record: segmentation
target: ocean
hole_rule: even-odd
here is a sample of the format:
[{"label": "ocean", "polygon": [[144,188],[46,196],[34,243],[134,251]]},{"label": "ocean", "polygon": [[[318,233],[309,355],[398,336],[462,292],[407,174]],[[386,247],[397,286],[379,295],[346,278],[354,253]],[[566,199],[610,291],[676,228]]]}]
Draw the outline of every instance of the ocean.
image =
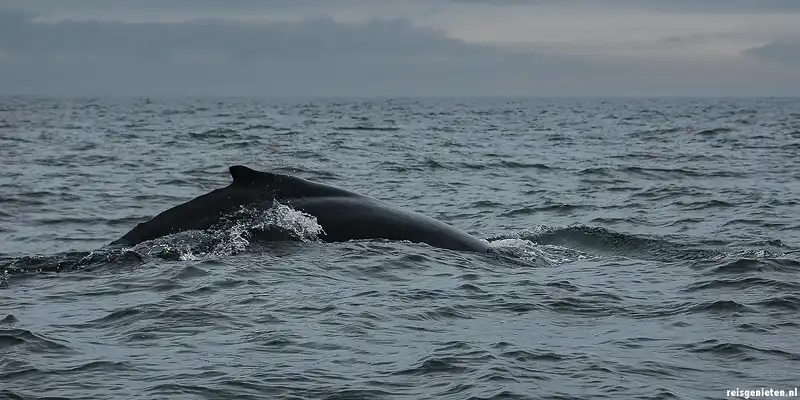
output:
[{"label": "ocean", "polygon": [[[749,390],[791,390],[800,385],[800,156],[800,98],[703,98],[415,99],[175,97],[58,98],[0,97],[0,398],[19,399],[589,399],[719,399]],[[331,184],[439,219],[490,243],[490,254],[453,251],[410,242],[375,240],[321,243],[314,219],[285,206],[266,209],[258,220],[242,221],[221,232],[186,232],[110,252],[102,247],[163,210],[230,183],[229,166],[238,164]],[[256,232],[271,227],[287,232],[280,240],[261,240]]]}]

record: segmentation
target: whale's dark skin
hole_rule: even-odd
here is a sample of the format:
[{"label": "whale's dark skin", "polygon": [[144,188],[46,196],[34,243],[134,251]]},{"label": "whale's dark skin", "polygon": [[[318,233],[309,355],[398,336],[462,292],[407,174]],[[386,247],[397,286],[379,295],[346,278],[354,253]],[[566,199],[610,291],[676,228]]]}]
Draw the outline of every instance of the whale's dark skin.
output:
[{"label": "whale's dark skin", "polygon": [[239,165],[228,168],[234,181],[230,185],[210,192],[161,213],[150,220],[140,224],[119,239],[110,244],[115,245],[132,245],[182,231],[207,229],[217,223],[224,216],[240,210],[242,206],[271,204],[274,199],[315,217],[325,232],[318,237],[326,242],[338,242],[356,239],[375,239],[404,240],[417,243],[423,243],[440,248],[464,251],[489,252],[489,244],[445,223],[412,211],[400,209],[370,197],[327,185],[292,176],[258,171]]}]

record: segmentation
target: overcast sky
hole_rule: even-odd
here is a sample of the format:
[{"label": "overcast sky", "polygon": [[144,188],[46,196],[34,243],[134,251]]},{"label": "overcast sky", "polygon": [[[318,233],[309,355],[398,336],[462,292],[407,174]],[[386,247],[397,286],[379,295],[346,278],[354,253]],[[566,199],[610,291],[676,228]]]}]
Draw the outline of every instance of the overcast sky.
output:
[{"label": "overcast sky", "polygon": [[0,93],[67,94],[180,94],[358,96],[651,96],[800,95],[800,0],[225,0],[0,0]]}]

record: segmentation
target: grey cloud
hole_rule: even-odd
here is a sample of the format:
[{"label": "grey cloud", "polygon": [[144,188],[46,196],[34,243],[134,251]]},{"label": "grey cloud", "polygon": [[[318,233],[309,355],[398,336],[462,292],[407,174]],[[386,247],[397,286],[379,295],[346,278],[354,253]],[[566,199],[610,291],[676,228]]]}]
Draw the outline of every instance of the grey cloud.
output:
[{"label": "grey cloud", "polygon": [[673,36],[667,37],[661,40],[661,42],[669,44],[678,44],[676,45],[685,44],[692,44],[709,40],[709,35],[705,34],[692,34],[688,35],[678,36]]},{"label": "grey cloud", "polygon": [[341,23],[329,18],[253,23],[220,19],[165,23],[82,21],[41,22],[31,14],[9,9],[0,9],[0,93],[21,93],[77,95],[139,94],[146,95],[169,94],[391,96],[487,96],[657,95],[797,93],[800,89],[795,81],[777,74],[753,77],[727,69],[725,74],[684,65],[681,73],[657,63],[645,65],[635,60],[614,59],[610,62],[582,57],[525,54],[513,55],[493,47],[468,43],[450,38],[440,31],[417,26],[403,20],[373,20],[361,23]]},{"label": "grey cloud", "polygon": [[454,3],[473,4],[488,4],[501,6],[514,5],[514,6],[521,5],[538,5],[548,3],[547,1],[521,0],[449,0]]},{"label": "grey cloud", "polygon": [[656,10],[680,12],[713,13],[764,13],[787,12],[795,13],[800,11],[800,2],[793,0],[705,0],[701,1],[695,0],[673,0],[667,1],[647,0],[639,2],[635,2],[631,0],[624,1],[632,6],[638,3],[644,7],[648,7]]},{"label": "grey cloud", "polygon": [[309,13],[327,14],[344,10],[357,13],[361,10],[369,10],[369,15],[404,15],[408,13],[419,16],[429,14],[434,10],[446,14],[448,7],[499,6],[538,6],[542,5],[569,10],[582,9],[619,11],[644,10],[667,13],[800,13],[800,0],[554,0],[335,0],[176,0],[0,0],[0,5],[40,13],[49,18],[94,18],[127,20],[134,19],[144,20],[183,19],[201,16],[244,16],[279,17],[305,15]]},{"label": "grey cloud", "polygon": [[800,1],[794,0],[607,0],[600,2],[596,0],[449,0],[454,3],[465,3],[495,5],[528,5],[533,6],[546,4],[561,7],[590,7],[594,9],[628,9],[649,10],[667,12],[712,13],[750,13],[773,12],[800,12]]},{"label": "grey cloud", "polygon": [[653,44],[656,46],[664,45],[680,47],[681,46],[715,42],[716,41],[739,41],[737,42],[768,41],[774,39],[777,35],[768,33],[750,32],[746,31],[740,32],[723,32],[700,34],[691,34],[666,37]]},{"label": "grey cloud", "polygon": [[504,71],[518,75],[533,66],[528,57],[514,57],[491,47],[466,43],[449,37],[437,30],[415,26],[404,20],[379,20],[349,24],[337,22],[329,18],[318,18],[292,22],[245,23],[233,20],[199,20],[171,23],[137,23],[86,21],[37,22],[33,15],[9,9],[0,10],[0,90],[7,92],[112,93],[142,92],[147,93],[259,93],[298,94],[461,93],[473,91],[514,89],[509,84],[476,83],[476,77]]},{"label": "grey cloud", "polygon": [[762,46],[746,50],[745,54],[764,60],[789,64],[800,64],[800,41],[792,41],[783,40],[779,41],[775,41]]},{"label": "grey cloud", "polygon": [[247,23],[231,20],[197,20],[175,23],[132,23],[100,21],[63,21],[51,23],[36,23],[33,15],[10,9],[0,10],[0,50],[12,56],[43,56],[80,57],[169,58],[188,53],[233,58],[243,60],[265,58],[296,59],[324,59],[329,57],[378,56],[386,57],[435,56],[442,54],[459,56],[492,51],[487,47],[474,45],[446,37],[443,33],[433,29],[416,27],[403,20],[372,21],[356,24],[344,24],[322,17],[295,22],[281,21],[266,23]]},{"label": "grey cloud", "polygon": [[[0,7],[15,8],[42,14],[44,18],[57,19],[63,18],[86,19],[91,18],[125,20],[145,20],[186,19],[202,16],[206,17],[223,16],[245,16],[274,17],[287,14],[328,13],[341,10],[357,10],[367,8],[371,10],[395,9],[424,4],[419,0],[280,0],[104,0],[0,0]],[[434,3],[444,4],[449,0],[433,0]]]},{"label": "grey cloud", "polygon": [[23,9],[36,12],[45,13],[49,11],[59,12],[68,11],[94,11],[101,10],[111,12],[129,12],[133,11],[156,12],[207,11],[234,10],[250,12],[255,11],[263,11],[310,6],[322,4],[319,0],[228,0],[224,1],[212,0],[138,0],[134,1],[126,0],[71,0],[67,1],[59,0],[0,0],[0,5],[10,8]]}]

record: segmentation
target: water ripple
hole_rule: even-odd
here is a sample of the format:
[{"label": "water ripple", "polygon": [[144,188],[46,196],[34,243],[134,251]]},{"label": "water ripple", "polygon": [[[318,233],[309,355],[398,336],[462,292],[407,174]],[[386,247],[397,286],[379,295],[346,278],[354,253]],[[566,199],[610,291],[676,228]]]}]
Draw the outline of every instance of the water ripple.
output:
[{"label": "water ripple", "polygon": [[[0,158],[5,162],[0,181],[0,377],[0,398],[136,398],[523,399],[720,398],[731,383],[790,388],[796,385],[800,255],[800,227],[797,144],[800,119],[797,99],[461,99],[55,98],[17,96],[0,98]],[[368,241],[328,244],[293,236],[261,240],[234,226],[173,236],[129,249],[102,248],[134,225],[174,205],[229,183],[226,167],[234,164],[296,175],[350,189],[444,220],[491,243],[491,255],[462,254],[403,242]]]}]

